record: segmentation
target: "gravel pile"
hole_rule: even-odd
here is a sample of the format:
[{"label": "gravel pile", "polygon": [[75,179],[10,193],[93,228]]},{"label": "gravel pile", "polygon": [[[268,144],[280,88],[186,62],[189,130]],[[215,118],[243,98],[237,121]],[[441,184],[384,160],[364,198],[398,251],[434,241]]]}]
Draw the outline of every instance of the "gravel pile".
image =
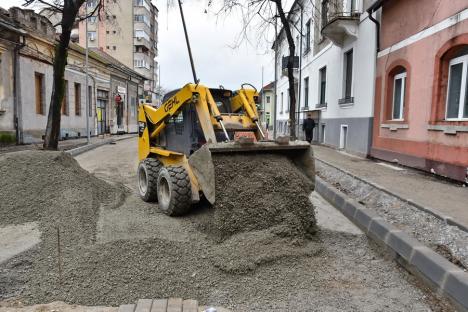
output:
[{"label": "gravel pile", "polygon": [[318,175],[367,207],[374,210],[388,222],[412,235],[417,239],[455,264],[464,269],[468,269],[468,233],[455,226],[448,225],[442,220],[432,215],[417,208],[406,202],[379,190],[368,184],[358,180],[350,176],[345,173],[319,161],[316,161],[317,175]]}]

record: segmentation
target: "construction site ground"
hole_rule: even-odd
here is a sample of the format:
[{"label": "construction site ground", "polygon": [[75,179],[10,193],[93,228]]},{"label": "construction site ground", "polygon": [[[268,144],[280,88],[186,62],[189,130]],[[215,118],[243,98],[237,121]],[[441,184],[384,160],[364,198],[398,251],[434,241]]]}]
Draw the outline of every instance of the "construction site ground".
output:
[{"label": "construction site ground", "polygon": [[[87,230],[96,233],[96,237],[88,241],[86,237],[74,239],[81,247],[74,250],[74,240],[66,241],[67,252],[62,259],[57,256],[57,250],[52,248],[40,258],[35,255],[48,246],[40,243],[41,237],[45,237],[37,223],[26,219],[22,223],[15,214],[10,224],[4,220],[0,224],[0,251],[0,311],[32,311],[22,307],[58,301],[85,306],[116,306],[134,302],[141,298],[167,298],[172,297],[193,298],[203,305],[225,307],[233,311],[454,311],[453,307],[444,299],[436,295],[392,260],[357,228],[315,192],[309,196],[315,208],[318,227],[317,232],[302,243],[285,240],[274,240],[262,231],[238,233],[234,241],[217,242],[200,225],[212,213],[208,207],[199,207],[192,213],[184,217],[172,218],[158,212],[157,205],[145,203],[138,197],[136,181],[137,153],[137,139],[133,138],[98,148],[75,157],[83,168],[114,186],[110,188],[90,178],[91,187],[99,188],[94,197],[108,199],[109,192],[115,200],[101,206],[95,220],[87,222],[97,228]],[[86,179],[74,185],[65,195],[72,196],[82,184],[89,183]],[[25,271],[36,266],[40,267],[36,275],[28,276]],[[51,265],[42,267],[34,261],[51,259]],[[63,239],[73,235],[65,229]],[[68,205],[81,199],[74,198]],[[250,245],[246,242],[260,243]]]}]

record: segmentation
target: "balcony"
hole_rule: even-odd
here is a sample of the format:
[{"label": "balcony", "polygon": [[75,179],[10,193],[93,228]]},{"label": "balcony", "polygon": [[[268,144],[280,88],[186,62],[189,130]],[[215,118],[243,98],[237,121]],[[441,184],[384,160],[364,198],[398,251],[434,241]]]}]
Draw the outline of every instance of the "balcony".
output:
[{"label": "balcony", "polygon": [[[288,75],[288,71],[287,66],[288,66],[289,58],[290,57],[286,56],[282,58],[282,74],[283,76],[287,76]],[[298,56],[294,56],[292,62],[293,60],[293,68],[295,74],[298,71],[299,67],[299,58]]]},{"label": "balcony", "polygon": [[143,37],[135,37],[134,40],[134,45],[137,46],[143,46],[148,50],[149,50],[153,47],[152,46],[149,40]]},{"label": "balcony", "polygon": [[322,27],[321,34],[332,41],[336,45],[343,46],[344,41],[348,38],[356,39],[358,35],[358,30],[360,13],[355,7],[356,0],[347,1],[350,2],[350,8],[345,5],[343,0],[329,0],[322,2]]}]

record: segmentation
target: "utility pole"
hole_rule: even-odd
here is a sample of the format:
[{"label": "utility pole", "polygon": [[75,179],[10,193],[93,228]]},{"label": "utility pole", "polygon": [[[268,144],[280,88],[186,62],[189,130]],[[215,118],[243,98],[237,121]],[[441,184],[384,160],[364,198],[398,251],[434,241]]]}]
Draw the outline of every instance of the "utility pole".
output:
[{"label": "utility pole", "polygon": [[264,100],[265,100],[263,87],[264,85],[264,67],[262,64],[262,68],[261,85],[261,91],[262,95],[261,100],[261,108],[263,111],[262,117],[261,119],[265,120],[265,104]]},{"label": "utility pole", "polygon": [[[91,143],[90,142],[90,134],[89,115],[90,114],[89,107],[89,91],[88,82],[89,68],[88,59],[89,55],[88,40],[89,40],[88,35],[88,18],[86,18],[85,21],[86,42],[85,51],[85,92],[86,96],[85,103],[86,126],[87,140],[87,144]],[[86,17],[88,14],[88,5],[87,1],[85,5],[86,9]]]},{"label": "utility pole", "polygon": [[179,7],[182,21],[184,31],[187,47],[190,60],[191,66],[194,82],[196,84],[198,84],[198,77],[197,79],[194,63],[191,48],[188,35],[187,29],[184,16],[183,11],[181,0],[178,0]]}]

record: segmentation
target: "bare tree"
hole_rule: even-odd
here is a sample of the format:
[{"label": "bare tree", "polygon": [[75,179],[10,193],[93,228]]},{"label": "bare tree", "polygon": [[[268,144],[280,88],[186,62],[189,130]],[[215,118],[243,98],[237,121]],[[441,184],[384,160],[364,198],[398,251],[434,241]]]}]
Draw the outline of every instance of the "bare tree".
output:
[{"label": "bare tree", "polygon": [[[249,35],[252,31],[257,34],[257,38],[256,42],[258,43],[259,39],[267,42],[271,40],[271,28],[275,25],[277,17],[280,20],[282,29],[275,40],[274,44],[278,45],[281,36],[286,36],[289,54],[287,60],[287,75],[288,79],[290,104],[289,111],[289,119],[290,135],[291,139],[296,139],[296,96],[294,78],[294,59],[296,47],[292,33],[293,22],[292,19],[297,12],[293,8],[289,11],[285,11],[285,0],[224,0],[221,10],[217,14],[229,14],[235,11],[240,11],[243,21],[243,26],[236,44],[237,45],[243,40],[251,41]],[[210,0],[208,6],[212,4]]]},{"label": "bare tree", "polygon": [[55,44],[55,50],[53,64],[53,85],[45,134],[45,137],[43,145],[44,149],[56,150],[58,146],[58,142],[60,133],[61,113],[61,108],[65,91],[64,73],[67,62],[69,44],[72,30],[75,24],[92,16],[96,16],[101,17],[104,7],[105,0],[94,0],[96,4],[94,8],[89,12],[83,12],[82,7],[86,0],[24,0],[24,6],[37,5],[42,7],[61,16],[59,24],[61,27],[61,33],[58,40]]}]

